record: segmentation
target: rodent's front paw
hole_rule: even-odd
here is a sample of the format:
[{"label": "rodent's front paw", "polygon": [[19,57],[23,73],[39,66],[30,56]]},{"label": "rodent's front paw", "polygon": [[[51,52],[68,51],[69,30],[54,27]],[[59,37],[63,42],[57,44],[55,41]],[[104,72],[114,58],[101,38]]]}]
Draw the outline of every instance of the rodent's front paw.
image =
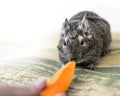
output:
[{"label": "rodent's front paw", "polygon": [[108,50],[106,50],[101,53],[101,57],[102,57],[108,54]]},{"label": "rodent's front paw", "polygon": [[90,70],[94,70],[95,66],[93,64],[89,64],[89,65],[85,67]]}]

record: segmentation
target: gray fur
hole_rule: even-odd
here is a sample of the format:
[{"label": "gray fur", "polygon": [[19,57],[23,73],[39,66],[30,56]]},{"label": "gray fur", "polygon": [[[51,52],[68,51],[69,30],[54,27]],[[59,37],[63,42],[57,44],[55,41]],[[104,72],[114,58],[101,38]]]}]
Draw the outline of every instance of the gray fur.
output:
[{"label": "gray fur", "polygon": [[109,50],[110,42],[111,44],[111,39],[110,26],[107,21],[97,15],[96,13],[88,11],[84,11],[75,15],[71,18],[68,21],[66,18],[64,24],[63,22],[62,30],[60,38],[58,45],[59,56],[60,60],[63,64],[67,63],[67,62],[72,60],[76,61],[78,65],[83,66],[89,69],[94,69],[94,65],[97,64],[97,63],[103,54],[107,52]]}]

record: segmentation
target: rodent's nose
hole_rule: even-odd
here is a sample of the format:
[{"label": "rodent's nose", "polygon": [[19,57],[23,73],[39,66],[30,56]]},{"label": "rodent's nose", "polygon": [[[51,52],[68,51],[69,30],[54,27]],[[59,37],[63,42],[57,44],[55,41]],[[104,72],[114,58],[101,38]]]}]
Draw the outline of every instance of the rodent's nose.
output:
[{"label": "rodent's nose", "polygon": [[76,61],[78,59],[76,58],[71,58],[71,61]]}]

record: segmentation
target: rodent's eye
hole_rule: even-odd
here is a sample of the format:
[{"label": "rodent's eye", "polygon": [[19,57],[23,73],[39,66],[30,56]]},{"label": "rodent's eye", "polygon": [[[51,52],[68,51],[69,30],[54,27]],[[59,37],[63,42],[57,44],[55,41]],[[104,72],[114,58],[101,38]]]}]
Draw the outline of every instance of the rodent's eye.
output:
[{"label": "rodent's eye", "polygon": [[86,46],[86,43],[83,39],[80,44],[82,46]]},{"label": "rodent's eye", "polygon": [[63,45],[66,46],[67,46],[66,42],[64,42]]}]

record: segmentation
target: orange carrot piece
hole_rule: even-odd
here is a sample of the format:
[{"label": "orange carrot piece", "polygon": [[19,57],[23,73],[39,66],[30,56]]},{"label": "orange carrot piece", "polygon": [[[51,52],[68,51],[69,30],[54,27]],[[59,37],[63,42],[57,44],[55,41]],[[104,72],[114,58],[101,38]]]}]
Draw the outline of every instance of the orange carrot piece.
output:
[{"label": "orange carrot piece", "polygon": [[46,87],[40,92],[40,96],[54,96],[59,93],[64,93],[68,88],[72,80],[72,78],[74,74],[75,68],[75,64],[77,64],[73,61],[72,61],[70,62],[69,62],[60,69],[48,80],[47,81]]}]

